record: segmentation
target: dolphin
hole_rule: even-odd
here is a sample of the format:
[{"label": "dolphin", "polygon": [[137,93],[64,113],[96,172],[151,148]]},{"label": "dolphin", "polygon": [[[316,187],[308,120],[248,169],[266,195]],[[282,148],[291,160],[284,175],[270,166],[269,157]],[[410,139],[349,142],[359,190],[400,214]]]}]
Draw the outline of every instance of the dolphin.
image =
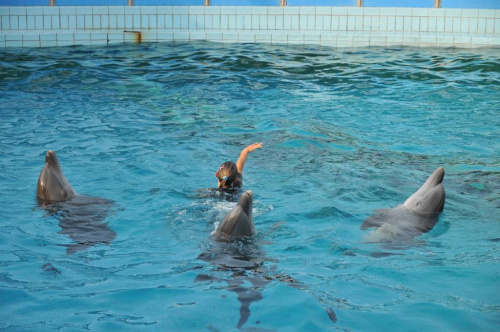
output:
[{"label": "dolphin", "polygon": [[214,235],[217,240],[231,240],[246,236],[249,237],[255,235],[255,227],[253,222],[252,213],[253,194],[251,190],[247,190],[240,198],[237,206],[227,213],[217,228]]},{"label": "dolphin", "polygon": [[433,215],[442,212],[444,208],[445,198],[445,191],[442,183],[444,178],[445,172],[443,167],[439,167],[434,171],[420,189],[412,195],[403,203],[404,207],[420,215]]},{"label": "dolphin", "polygon": [[109,245],[116,237],[116,233],[108,227],[107,223],[103,222],[108,215],[114,202],[103,198],[80,195],[77,195],[63,173],[57,157],[54,151],[50,150],[46,153],[45,160],[45,165],[41,171],[38,180],[36,194],[39,205],[43,210],[48,212],[48,216],[55,216],[59,221],[59,225],[62,229],[59,233],[69,236],[76,243],[66,244],[66,251],[68,255],[84,250],[92,246],[102,243]]},{"label": "dolphin", "polygon": [[50,150],[45,154],[45,165],[41,171],[38,179],[36,195],[38,199],[45,202],[50,201],[56,202],[65,201],[76,195],[75,191],[67,180],[62,170],[57,157],[54,151]]},{"label": "dolphin", "polygon": [[377,228],[376,232],[370,234],[369,238],[370,242],[390,242],[399,239],[411,239],[429,231],[433,228],[438,219],[439,213],[443,211],[445,200],[445,191],[442,183],[444,178],[445,172],[443,168],[439,167],[432,173],[424,184],[402,204],[392,209],[381,209],[376,211],[362,223],[361,229],[372,228]]},{"label": "dolphin", "polygon": [[[266,257],[265,252],[260,249],[255,237],[250,237],[256,233],[252,217],[253,192],[249,190],[240,197],[238,205],[227,214],[214,232],[215,241],[197,258],[211,264],[212,268],[207,269],[211,274],[200,273],[195,277],[194,283],[203,282],[224,284],[215,288],[218,289],[222,288],[235,293],[240,304],[240,317],[236,326],[237,330],[266,330],[254,327],[243,328],[248,323],[251,313],[250,306],[254,303],[264,299],[264,290],[274,279],[285,283],[291,287],[299,289],[305,289],[303,284],[288,275],[279,273],[277,265],[267,266],[269,262],[277,263],[277,260]],[[330,307],[325,309],[328,316],[334,323],[337,319],[335,312]],[[199,270],[199,265],[194,269]]]}]

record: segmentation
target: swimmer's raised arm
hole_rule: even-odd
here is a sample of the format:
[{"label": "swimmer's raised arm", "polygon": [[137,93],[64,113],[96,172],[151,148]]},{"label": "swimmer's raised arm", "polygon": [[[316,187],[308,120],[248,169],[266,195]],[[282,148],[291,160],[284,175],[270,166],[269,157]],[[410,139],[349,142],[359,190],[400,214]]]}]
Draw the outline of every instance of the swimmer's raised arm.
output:
[{"label": "swimmer's raised arm", "polygon": [[242,173],[248,154],[249,153],[257,149],[262,147],[262,143],[253,143],[242,150],[239,157],[236,165],[239,173]]}]

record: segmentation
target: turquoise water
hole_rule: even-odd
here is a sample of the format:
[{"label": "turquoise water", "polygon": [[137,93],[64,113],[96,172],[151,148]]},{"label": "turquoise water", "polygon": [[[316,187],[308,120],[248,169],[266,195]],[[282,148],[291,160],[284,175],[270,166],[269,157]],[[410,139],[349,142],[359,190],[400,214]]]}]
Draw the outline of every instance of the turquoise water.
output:
[{"label": "turquoise water", "polygon": [[[341,49],[238,44],[185,43],[30,49],[5,49],[0,51],[0,192],[2,211],[0,234],[0,330],[76,330],[251,331],[371,330],[430,331],[497,331],[500,327],[500,97],[500,58],[498,49],[482,50],[417,49]],[[404,202],[439,165],[445,168],[446,205],[434,229],[412,240],[382,243],[368,241],[370,233],[359,226],[376,209],[394,207]],[[216,225],[236,203],[238,196],[209,190],[217,185],[214,173],[225,160],[236,161],[241,149],[252,142],[263,142],[264,147],[251,153],[245,166],[243,190],[254,191],[254,220],[258,234],[252,240],[233,244],[217,243],[210,237]],[[82,200],[42,209],[35,200],[36,183],[48,149],[55,150],[67,178]]]}]

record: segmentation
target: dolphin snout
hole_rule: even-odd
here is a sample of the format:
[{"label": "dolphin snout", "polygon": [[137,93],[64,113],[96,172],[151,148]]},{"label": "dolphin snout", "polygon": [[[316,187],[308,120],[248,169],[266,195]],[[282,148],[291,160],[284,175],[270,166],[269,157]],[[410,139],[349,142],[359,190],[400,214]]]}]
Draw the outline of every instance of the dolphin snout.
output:
[{"label": "dolphin snout", "polygon": [[443,181],[445,173],[445,171],[443,167],[440,167],[435,170],[434,175],[435,185],[441,184]]},{"label": "dolphin snout", "polygon": [[46,164],[51,164],[53,160],[57,158],[55,152],[52,150],[48,150],[45,157]]}]

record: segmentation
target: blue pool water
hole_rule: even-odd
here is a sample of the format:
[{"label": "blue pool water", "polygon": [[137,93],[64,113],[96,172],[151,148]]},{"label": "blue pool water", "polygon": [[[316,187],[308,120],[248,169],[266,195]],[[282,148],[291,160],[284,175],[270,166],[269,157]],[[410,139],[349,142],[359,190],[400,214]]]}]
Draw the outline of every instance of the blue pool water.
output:
[{"label": "blue pool water", "polygon": [[[415,49],[349,49],[199,43],[157,44],[31,49],[5,49],[0,51],[0,194],[2,210],[0,233],[0,330],[124,331],[128,330],[195,331],[309,331],[313,330],[496,331],[500,328],[500,57],[497,49],[481,50]],[[434,229],[412,240],[382,243],[368,241],[370,233],[359,226],[375,209],[395,207],[416,191],[439,165],[445,168],[446,205]],[[225,160],[236,160],[243,146],[260,141],[264,146],[250,154],[244,172],[244,188],[254,191],[254,217],[257,233],[253,240],[239,243],[217,243],[210,237],[216,224],[235,206],[238,197],[209,190],[217,185],[214,173]],[[36,183],[48,149],[55,150],[68,180],[85,201],[95,197],[96,203],[40,207],[35,199]]]}]

